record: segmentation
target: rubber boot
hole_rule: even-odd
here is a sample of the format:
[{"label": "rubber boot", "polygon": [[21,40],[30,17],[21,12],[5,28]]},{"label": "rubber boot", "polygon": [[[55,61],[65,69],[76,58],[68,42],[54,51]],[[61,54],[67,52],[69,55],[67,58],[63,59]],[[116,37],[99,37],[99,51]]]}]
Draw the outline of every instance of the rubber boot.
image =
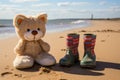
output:
[{"label": "rubber boot", "polygon": [[77,62],[79,62],[79,55],[78,51],[79,39],[79,34],[73,33],[71,33],[67,35],[67,46],[66,55],[64,57],[60,59],[59,64],[62,66],[70,67],[71,66]]},{"label": "rubber boot", "polygon": [[96,35],[92,34],[84,34],[84,54],[83,58],[80,63],[81,67],[86,68],[95,68],[96,66],[96,56],[94,52],[94,48],[96,39]]}]

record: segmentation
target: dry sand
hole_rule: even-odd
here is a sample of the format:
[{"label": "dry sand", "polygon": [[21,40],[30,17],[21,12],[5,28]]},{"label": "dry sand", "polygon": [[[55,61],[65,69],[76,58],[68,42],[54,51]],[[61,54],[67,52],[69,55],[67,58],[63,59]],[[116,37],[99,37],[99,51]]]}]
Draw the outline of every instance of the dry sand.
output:
[{"label": "dry sand", "polygon": [[[93,20],[92,23],[93,24],[89,27],[84,28],[80,28],[72,30],[56,33],[50,33],[45,35],[44,40],[47,42],[51,45],[51,49],[50,53],[55,56],[55,57],[57,60],[57,62],[55,66],[49,67],[41,67],[40,65],[36,64],[31,68],[28,69],[18,70],[13,67],[12,63],[15,57],[15,53],[14,55],[13,50],[14,47],[17,43],[18,39],[16,36],[6,39],[4,39],[0,40],[0,80],[119,80],[120,78],[120,20]],[[80,56],[80,60],[81,60],[84,52],[83,45],[83,34],[88,33],[92,33],[97,35],[96,43],[95,47],[95,51],[97,58],[97,67],[94,69],[81,69],[79,63],[74,65],[74,66],[68,68],[64,67],[60,67],[58,63],[61,57],[62,57],[65,55],[66,43],[66,35],[71,32],[75,32],[80,34],[80,41],[79,48],[78,48]]]}]

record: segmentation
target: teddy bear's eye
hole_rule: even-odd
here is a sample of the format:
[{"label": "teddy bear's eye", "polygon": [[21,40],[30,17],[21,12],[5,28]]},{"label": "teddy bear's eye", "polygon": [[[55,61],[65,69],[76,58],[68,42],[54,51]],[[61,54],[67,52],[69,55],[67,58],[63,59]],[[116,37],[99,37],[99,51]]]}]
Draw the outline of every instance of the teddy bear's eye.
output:
[{"label": "teddy bear's eye", "polygon": [[31,31],[29,30],[31,29],[27,29],[27,32]]},{"label": "teddy bear's eye", "polygon": [[40,28],[38,28],[36,29],[40,31]]}]

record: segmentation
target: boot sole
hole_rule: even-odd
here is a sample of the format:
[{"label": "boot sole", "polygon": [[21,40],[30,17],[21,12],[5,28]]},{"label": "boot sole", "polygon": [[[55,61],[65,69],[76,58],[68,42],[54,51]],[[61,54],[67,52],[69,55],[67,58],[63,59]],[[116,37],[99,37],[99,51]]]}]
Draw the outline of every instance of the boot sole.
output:
[{"label": "boot sole", "polygon": [[70,67],[80,62],[79,60],[75,60],[73,64],[67,64],[69,65],[61,64],[60,63],[58,64],[62,67]]}]

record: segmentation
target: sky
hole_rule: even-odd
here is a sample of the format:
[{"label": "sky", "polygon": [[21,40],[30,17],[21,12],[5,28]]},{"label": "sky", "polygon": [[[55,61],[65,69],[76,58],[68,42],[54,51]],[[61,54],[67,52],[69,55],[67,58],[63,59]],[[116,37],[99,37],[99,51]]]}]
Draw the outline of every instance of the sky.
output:
[{"label": "sky", "polygon": [[28,16],[34,16],[39,14],[43,12],[46,12],[48,15],[48,19],[54,19],[71,18],[90,18],[93,13],[93,15],[94,18],[120,18],[120,0],[0,0],[0,19],[13,19],[13,17],[17,14],[22,14]]}]

